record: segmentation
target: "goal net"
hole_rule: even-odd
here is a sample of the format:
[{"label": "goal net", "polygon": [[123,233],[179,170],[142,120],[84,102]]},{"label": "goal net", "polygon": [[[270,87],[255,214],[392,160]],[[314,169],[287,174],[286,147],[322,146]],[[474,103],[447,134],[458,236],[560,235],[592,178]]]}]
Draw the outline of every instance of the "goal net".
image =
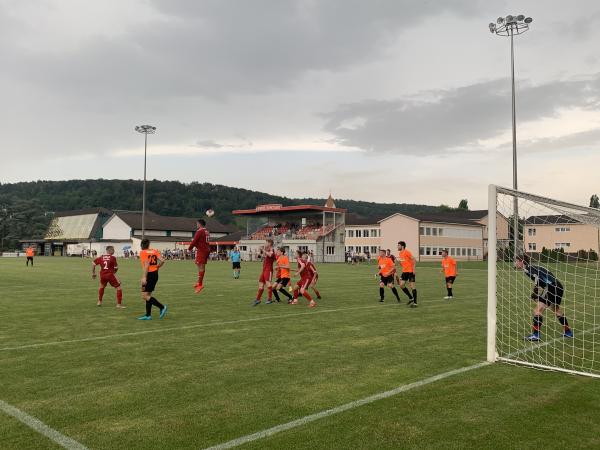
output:
[{"label": "goal net", "polygon": [[489,195],[488,238],[487,246],[488,260],[488,360],[522,364],[542,369],[555,370],[600,377],[600,268],[598,260],[600,233],[600,210],[581,206],[522,192],[490,185]]}]

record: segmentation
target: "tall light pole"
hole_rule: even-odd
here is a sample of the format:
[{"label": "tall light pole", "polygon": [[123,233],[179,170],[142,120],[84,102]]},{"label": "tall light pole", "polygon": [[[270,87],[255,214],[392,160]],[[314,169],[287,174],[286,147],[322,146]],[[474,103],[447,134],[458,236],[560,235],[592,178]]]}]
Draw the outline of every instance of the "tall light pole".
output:
[{"label": "tall light pole", "polygon": [[[533,19],[522,15],[508,15],[505,17],[498,17],[495,23],[491,22],[489,25],[490,32],[497,35],[510,37],[511,63],[512,108],[512,133],[513,155],[513,189],[518,190],[517,175],[517,155],[516,132],[516,116],[515,93],[514,56],[514,36],[525,33],[529,29],[529,25]],[[514,230],[513,234],[514,242],[514,254],[516,255],[518,251],[519,233],[518,197],[514,197],[514,219],[513,224]]]},{"label": "tall light pole", "polygon": [[147,140],[148,134],[154,134],[156,131],[156,127],[149,125],[140,125],[135,127],[135,131],[144,134],[144,167],[143,190],[143,194],[142,217],[142,239],[146,238],[145,237],[145,226],[146,204],[146,173],[147,151]]}]

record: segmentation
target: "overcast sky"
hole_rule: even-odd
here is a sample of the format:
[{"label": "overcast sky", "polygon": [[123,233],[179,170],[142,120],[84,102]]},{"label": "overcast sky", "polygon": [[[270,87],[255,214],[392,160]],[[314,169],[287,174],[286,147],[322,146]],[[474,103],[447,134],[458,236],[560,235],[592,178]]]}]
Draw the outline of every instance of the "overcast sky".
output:
[{"label": "overcast sky", "polygon": [[517,109],[519,153],[519,185],[524,190],[584,204],[600,187],[600,1],[391,0],[117,0],[0,0],[0,183],[51,178],[142,178],[143,137],[134,131],[134,125],[150,123],[159,129],[149,140],[148,178],[219,183],[296,197],[327,195],[330,189],[335,197],[374,201],[457,205],[461,198],[468,198],[472,207],[486,207],[486,184],[512,185],[509,39],[489,34],[488,23],[501,15],[524,13],[534,18],[530,31],[516,38]]}]

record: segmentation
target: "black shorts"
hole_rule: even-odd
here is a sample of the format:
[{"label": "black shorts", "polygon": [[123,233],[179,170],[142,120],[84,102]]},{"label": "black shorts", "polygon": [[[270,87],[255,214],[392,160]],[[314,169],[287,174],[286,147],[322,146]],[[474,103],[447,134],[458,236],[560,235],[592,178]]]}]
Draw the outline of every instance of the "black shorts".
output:
[{"label": "black shorts", "polygon": [[33,257],[31,256],[27,256],[27,261],[32,261],[33,263]]},{"label": "black shorts", "polygon": [[448,283],[453,284],[456,278],[456,276],[449,276],[445,278],[446,283]]},{"label": "black shorts", "polygon": [[414,282],[416,281],[416,277],[414,272],[402,272],[401,276],[401,280],[405,281]]},{"label": "black shorts", "polygon": [[380,282],[384,284],[384,285],[393,284],[394,282],[394,274],[387,276],[380,275]]},{"label": "black shorts", "polygon": [[235,269],[241,269],[241,262],[233,262],[232,264],[232,268]]},{"label": "black shorts", "polygon": [[142,292],[146,292],[149,293],[153,292],[155,288],[158,281],[158,271],[153,271],[155,272],[148,272],[146,278],[146,284],[142,286]]},{"label": "black shorts", "polygon": [[276,283],[277,284],[281,284],[282,287],[286,287],[290,281],[290,278],[277,278]]},{"label": "black shorts", "polygon": [[540,295],[538,296],[538,300],[548,306],[560,306],[564,292],[562,284],[557,286],[552,286],[542,289]]}]

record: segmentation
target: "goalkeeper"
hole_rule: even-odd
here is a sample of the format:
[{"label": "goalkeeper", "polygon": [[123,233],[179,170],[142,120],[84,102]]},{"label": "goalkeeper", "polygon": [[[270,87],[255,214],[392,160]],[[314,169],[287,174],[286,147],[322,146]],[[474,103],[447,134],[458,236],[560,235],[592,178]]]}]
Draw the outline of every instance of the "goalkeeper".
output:
[{"label": "goalkeeper", "polygon": [[531,299],[537,303],[533,313],[533,325],[531,334],[524,339],[528,341],[540,341],[543,316],[544,311],[549,308],[554,312],[558,320],[563,327],[563,337],[572,338],[573,334],[567,319],[564,315],[560,307],[564,290],[563,286],[557,278],[549,271],[545,267],[531,265],[529,257],[526,255],[517,256],[516,263],[516,268],[524,271],[527,276],[533,280],[534,284]]}]

